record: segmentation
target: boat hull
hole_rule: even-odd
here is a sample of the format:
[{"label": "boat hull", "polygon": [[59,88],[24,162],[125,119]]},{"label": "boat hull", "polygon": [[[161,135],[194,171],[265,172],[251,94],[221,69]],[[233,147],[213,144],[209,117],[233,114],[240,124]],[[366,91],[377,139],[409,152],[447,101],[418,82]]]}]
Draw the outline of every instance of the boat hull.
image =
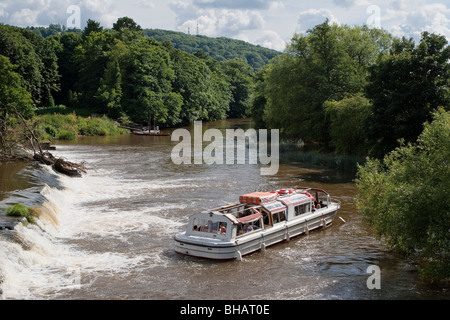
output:
[{"label": "boat hull", "polygon": [[238,237],[233,241],[206,241],[203,238],[188,236],[184,234],[175,236],[175,252],[186,255],[191,256],[216,260],[229,260],[236,259],[241,260],[243,256],[258,251],[263,251],[268,247],[284,241],[288,241],[292,238],[304,234],[308,234],[310,231],[321,228],[325,228],[333,222],[339,208],[339,206],[319,210],[315,213],[308,214],[304,217],[299,217],[292,221],[286,221],[283,223],[279,223],[273,226],[244,236]]}]

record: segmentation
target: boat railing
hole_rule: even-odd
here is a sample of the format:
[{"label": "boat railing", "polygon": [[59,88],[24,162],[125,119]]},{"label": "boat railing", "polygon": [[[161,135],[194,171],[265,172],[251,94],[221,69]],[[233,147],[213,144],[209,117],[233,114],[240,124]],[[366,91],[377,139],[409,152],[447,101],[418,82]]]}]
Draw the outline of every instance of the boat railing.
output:
[{"label": "boat railing", "polygon": [[341,207],[341,201],[338,199],[334,198],[330,198],[331,203],[337,203],[339,208]]}]

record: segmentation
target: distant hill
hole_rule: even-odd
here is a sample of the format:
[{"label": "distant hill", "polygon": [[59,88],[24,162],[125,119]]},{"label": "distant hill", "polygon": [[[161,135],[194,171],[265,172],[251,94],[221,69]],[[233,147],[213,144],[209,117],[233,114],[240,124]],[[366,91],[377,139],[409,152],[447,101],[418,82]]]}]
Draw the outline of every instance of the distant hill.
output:
[{"label": "distant hill", "polygon": [[172,43],[175,48],[194,54],[200,51],[207,54],[211,58],[219,61],[228,60],[235,58],[241,58],[247,61],[249,65],[258,70],[265,66],[271,59],[281,54],[281,52],[248,43],[244,41],[222,37],[218,38],[213,38],[204,36],[190,35],[180,32],[157,29],[144,29],[143,31],[145,36],[152,38],[159,42],[168,41]]}]

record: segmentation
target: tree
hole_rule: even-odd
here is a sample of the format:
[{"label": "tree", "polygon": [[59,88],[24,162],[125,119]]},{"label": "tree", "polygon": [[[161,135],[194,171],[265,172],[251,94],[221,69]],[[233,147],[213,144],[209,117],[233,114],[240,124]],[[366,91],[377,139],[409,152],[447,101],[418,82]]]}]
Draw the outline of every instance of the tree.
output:
[{"label": "tree", "polygon": [[17,66],[12,65],[7,57],[0,55],[0,107],[5,115],[10,109],[10,104],[14,105],[21,114],[26,118],[32,117],[33,113],[31,96],[21,84],[21,78],[19,74],[15,72]]},{"label": "tree", "polygon": [[175,75],[173,70],[170,65],[170,58],[168,53],[161,45],[155,44],[143,38],[139,41],[133,42],[128,45],[128,54],[124,59],[124,63],[122,75],[124,102],[123,104],[128,115],[135,121],[141,123],[149,123],[151,119],[159,125],[174,125],[180,122],[179,115],[182,99],[180,99],[173,93],[171,84]]},{"label": "tree", "polygon": [[450,55],[450,49],[444,36],[438,36],[425,32],[419,45],[415,46],[413,39],[396,39],[391,50],[391,54],[370,68],[369,84],[366,89],[366,95],[373,103],[371,115],[366,121],[367,136],[372,146],[371,155],[380,158],[398,146],[398,139],[403,139],[407,142],[414,142],[422,131],[422,123],[431,120],[432,113],[437,107],[442,106],[447,109],[450,105],[450,91],[449,87],[450,71],[449,63]]},{"label": "tree", "polygon": [[75,90],[75,86],[78,81],[79,74],[77,69],[77,62],[75,53],[75,49],[80,45],[82,40],[80,35],[73,33],[64,33],[59,39],[61,46],[61,50],[57,52],[59,71],[61,76],[60,83],[61,90],[54,94],[55,102],[57,105],[61,105],[71,106],[72,101],[69,98],[70,94]]},{"label": "tree", "polygon": [[78,71],[78,79],[73,91],[79,92],[79,107],[81,104],[84,108],[88,108],[95,112],[101,112],[102,105],[97,96],[100,80],[104,77],[106,68],[109,61],[108,53],[110,52],[114,42],[112,34],[106,31],[100,32],[92,32],[82,39],[81,43],[76,48],[73,58],[74,62],[74,66]]},{"label": "tree", "polygon": [[118,31],[119,31],[124,28],[126,28],[135,31],[142,31],[142,28],[132,19],[128,17],[121,17],[123,18],[119,18],[116,23],[113,24],[113,30]]},{"label": "tree", "polygon": [[266,90],[266,68],[264,68],[256,74],[255,77],[255,82],[251,100],[251,106],[250,113],[252,116],[254,124],[256,129],[265,128],[266,126],[264,119],[264,110],[266,106],[267,102],[266,95],[265,96]]},{"label": "tree", "polygon": [[265,70],[265,106],[263,119],[267,126],[280,129],[284,134],[298,136],[306,142],[317,142],[325,146],[330,142],[329,127],[330,123],[323,104],[327,101],[338,101],[362,92],[367,81],[369,66],[377,61],[378,57],[383,54],[385,41],[379,41],[381,34],[372,34],[369,28],[329,25],[328,20],[321,24],[316,26],[310,30],[305,35],[295,34],[287,50],[287,54],[273,60]]},{"label": "tree", "polygon": [[111,117],[116,119],[120,117],[122,112],[122,107],[121,103],[122,95],[122,84],[121,77],[122,79],[119,63],[117,58],[108,63],[106,68],[104,77],[100,81],[100,86],[98,89],[96,96],[104,105],[104,113],[106,113]]},{"label": "tree", "polygon": [[90,34],[94,32],[101,32],[103,31],[103,27],[100,24],[100,23],[90,19],[88,19],[87,24],[85,28],[82,32],[82,37],[85,38]]},{"label": "tree", "polygon": [[228,60],[221,63],[223,67],[224,71],[228,78],[232,93],[232,99],[228,113],[228,118],[238,118],[250,115],[251,97],[251,93],[253,89],[254,77],[254,73],[253,68],[248,65],[244,60],[238,59],[231,59],[233,60]]},{"label": "tree", "polygon": [[3,154],[12,154],[12,149],[17,142],[13,128],[11,128],[14,121],[9,117],[10,113],[17,111],[21,113],[25,117],[30,118],[33,114],[32,101],[31,96],[21,84],[21,76],[15,72],[16,67],[12,65],[7,57],[0,55],[0,142]]},{"label": "tree", "polygon": [[450,158],[450,112],[440,108],[433,115],[433,122],[425,124],[424,130],[415,143],[404,144],[384,157],[383,161],[376,159],[368,159],[367,163],[359,168],[356,181],[358,192],[357,207],[379,237],[385,239],[388,248],[396,250],[416,258],[419,263],[422,274],[433,281],[450,278],[450,232],[450,207],[447,196],[450,192],[450,168],[448,162]]},{"label": "tree", "polygon": [[368,99],[366,99],[361,93],[347,98],[345,98],[339,101],[327,101],[324,105],[326,112],[330,120],[330,131],[331,145],[335,147],[335,152],[339,154],[360,155],[366,154],[366,144],[364,126],[365,120],[370,111],[371,105]]},{"label": "tree", "polygon": [[41,73],[42,66],[42,62],[39,57],[32,42],[24,36],[25,32],[36,35],[30,31],[20,29],[15,27],[4,25],[0,25],[0,55],[2,55],[9,58],[11,63],[17,66],[16,72],[23,78],[21,80],[23,85],[31,95],[35,106],[40,106],[42,101],[42,91],[43,77]]}]

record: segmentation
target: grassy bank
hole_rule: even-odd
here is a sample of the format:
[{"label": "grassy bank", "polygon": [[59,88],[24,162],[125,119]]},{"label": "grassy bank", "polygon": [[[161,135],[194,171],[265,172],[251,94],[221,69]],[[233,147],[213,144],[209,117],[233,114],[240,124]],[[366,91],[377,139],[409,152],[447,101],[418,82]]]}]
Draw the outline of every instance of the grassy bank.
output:
[{"label": "grassy bank", "polygon": [[84,117],[78,116],[74,113],[69,114],[48,114],[38,115],[35,117],[42,140],[74,140],[78,135],[89,136],[104,136],[121,134],[128,132],[127,130],[120,128],[116,122],[104,116],[102,117]]}]

